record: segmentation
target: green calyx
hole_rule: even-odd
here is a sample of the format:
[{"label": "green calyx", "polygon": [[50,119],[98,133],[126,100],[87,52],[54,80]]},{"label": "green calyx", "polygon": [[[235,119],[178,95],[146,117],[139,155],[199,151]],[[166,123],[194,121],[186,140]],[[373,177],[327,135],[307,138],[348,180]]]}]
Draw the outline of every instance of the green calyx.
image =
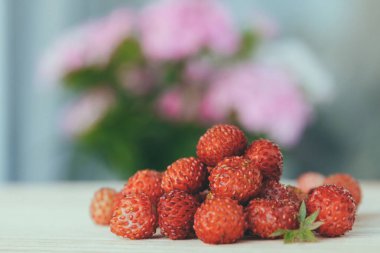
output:
[{"label": "green calyx", "polygon": [[295,230],[280,229],[271,234],[271,237],[283,236],[284,239],[284,243],[307,242],[316,242],[317,239],[312,231],[316,229],[324,223],[320,221],[316,221],[320,210],[315,211],[314,213],[307,217],[306,216],[306,206],[303,200],[298,213],[299,228]]}]

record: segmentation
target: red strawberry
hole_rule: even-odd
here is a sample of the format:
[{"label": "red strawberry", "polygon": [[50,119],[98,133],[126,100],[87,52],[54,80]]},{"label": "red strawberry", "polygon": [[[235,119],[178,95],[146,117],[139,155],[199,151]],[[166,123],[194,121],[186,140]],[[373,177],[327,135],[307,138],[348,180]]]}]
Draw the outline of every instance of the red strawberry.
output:
[{"label": "red strawberry", "polygon": [[122,199],[125,197],[122,191],[118,192],[117,192],[114,197],[113,204],[113,211],[120,206]]},{"label": "red strawberry", "polygon": [[119,207],[114,210],[113,216],[111,220],[110,225],[111,232],[117,235],[125,238],[136,239],[143,239],[152,237],[156,230],[157,224],[157,217],[156,210],[152,202],[151,198],[144,194],[137,194],[133,195],[128,195],[123,198],[121,202]]},{"label": "red strawberry", "polygon": [[338,186],[341,186],[347,189],[352,195],[357,206],[358,205],[359,205],[361,201],[361,188],[359,182],[354,178],[351,175],[342,173],[337,173],[339,174],[333,174],[326,178],[323,184],[334,184]]},{"label": "red strawberry", "polygon": [[238,204],[237,201],[227,198],[216,198],[208,199],[197,209],[194,219],[194,229],[196,234],[199,239],[206,243],[213,244],[221,244],[234,243],[243,236],[245,227],[243,207]]},{"label": "red strawberry", "polygon": [[253,142],[247,149],[245,153],[245,156],[255,162],[265,178],[279,180],[282,174],[283,162],[283,157],[281,152],[278,146],[270,141],[265,139],[260,139]]},{"label": "red strawberry", "polygon": [[352,229],[355,220],[356,206],[351,194],[345,188],[334,185],[323,185],[312,190],[306,204],[308,214],[312,213],[319,210],[317,221],[322,221],[323,225],[320,226],[317,231],[321,236],[332,237],[339,236]]},{"label": "red strawberry", "polygon": [[165,192],[169,192],[175,190],[179,190],[184,191],[190,193],[196,193],[204,189],[207,184],[207,170],[205,166],[197,159],[193,157],[188,158],[182,158],[176,161],[172,164],[168,166],[167,170],[164,172],[162,180],[162,188]]},{"label": "red strawberry", "polygon": [[209,177],[210,185],[211,192],[217,197],[226,197],[234,199],[240,202],[246,202],[252,197],[256,195],[260,189],[262,178],[260,171],[254,164],[251,160],[240,157],[229,157],[219,162],[217,166],[213,169]]},{"label": "red strawberry", "polygon": [[128,182],[124,185],[123,192],[124,195],[137,194],[143,193],[151,197],[155,204],[157,203],[159,198],[163,193],[161,187],[162,175],[160,172],[153,170],[146,169],[137,172],[131,177],[129,178]]},{"label": "red strawberry", "polygon": [[90,206],[90,213],[93,220],[96,224],[103,225],[109,225],[110,221],[112,217],[113,208],[113,204],[116,193],[116,191],[110,188],[102,188],[95,192],[95,193]]},{"label": "red strawberry", "polygon": [[298,226],[297,215],[298,211],[295,205],[280,201],[276,200],[264,199],[252,199],[245,210],[247,214],[247,220],[248,226],[252,233],[262,238],[274,238],[270,235],[276,231],[280,229],[296,229]]},{"label": "red strawberry", "polygon": [[214,166],[224,158],[226,157],[235,156],[243,154],[245,149],[247,145],[247,141],[245,136],[243,132],[237,127],[232,125],[216,125],[211,128],[206,131],[206,132],[200,139],[197,146],[197,155],[202,162],[209,166]]},{"label": "red strawberry", "polygon": [[288,202],[295,203],[297,207],[298,207],[301,202],[297,195],[291,190],[284,185],[279,182],[275,180],[264,180],[263,184],[260,191],[258,195],[259,198],[275,200],[279,200],[284,202]]},{"label": "red strawberry", "polygon": [[182,191],[175,190],[164,194],[160,199],[158,205],[158,220],[160,229],[162,234],[169,238],[174,240],[178,239],[182,239],[189,238],[194,236],[193,225],[194,219],[194,215],[199,205],[199,203],[194,196]]},{"label": "red strawberry", "polygon": [[322,185],[325,179],[325,177],[321,174],[317,172],[306,172],[299,176],[297,180],[297,185],[303,192],[307,193],[312,189]]},{"label": "red strawberry", "polygon": [[287,185],[286,187],[288,191],[295,195],[300,203],[303,201],[306,201],[308,197],[308,194],[304,192],[300,189],[297,187],[291,185]]}]

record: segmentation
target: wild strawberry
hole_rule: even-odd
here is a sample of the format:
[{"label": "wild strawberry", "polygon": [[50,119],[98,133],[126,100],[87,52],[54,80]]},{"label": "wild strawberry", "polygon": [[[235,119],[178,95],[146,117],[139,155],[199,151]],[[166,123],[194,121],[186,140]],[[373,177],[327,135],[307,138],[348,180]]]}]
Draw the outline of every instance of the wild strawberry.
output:
[{"label": "wild strawberry", "polygon": [[245,136],[243,132],[237,127],[232,125],[216,125],[211,128],[207,130],[205,134],[200,138],[197,147],[197,155],[200,160],[204,163],[209,166],[214,166],[224,158],[232,156],[237,156],[243,154],[245,149],[247,145],[247,141]]},{"label": "wild strawberry", "polygon": [[109,225],[110,221],[112,217],[113,208],[113,204],[116,193],[116,191],[110,188],[102,188],[95,192],[95,193],[91,202],[90,209],[90,213],[93,220],[96,224],[101,225]]},{"label": "wild strawberry", "polygon": [[317,241],[313,231],[319,227],[324,223],[319,221],[315,222],[318,215],[319,211],[313,212],[310,216],[306,217],[307,212],[306,211],[306,206],[304,201],[302,201],[297,217],[299,225],[297,229],[279,229],[269,236],[273,238],[283,236],[285,243],[302,242],[313,242]]},{"label": "wild strawberry", "polygon": [[136,172],[132,177],[129,178],[128,182],[124,185],[123,192],[124,195],[137,194],[143,193],[147,195],[157,204],[159,198],[163,193],[161,188],[162,174],[154,170],[147,169]]},{"label": "wild strawberry", "polygon": [[306,207],[309,214],[319,210],[319,214],[317,220],[323,222],[317,231],[320,235],[328,237],[334,237],[342,235],[351,230],[355,220],[356,206],[351,194],[345,188],[334,185],[323,185],[312,190],[307,201]]},{"label": "wild strawberry", "polygon": [[279,147],[275,144],[268,140],[264,139],[260,139],[251,143],[251,145],[246,149],[245,156],[253,161],[258,167],[261,171],[264,178],[279,180],[282,174],[283,162],[283,157]]},{"label": "wild strawberry", "polygon": [[248,201],[252,197],[256,195],[260,189],[262,178],[260,171],[254,164],[251,160],[240,157],[229,157],[219,162],[217,166],[213,169],[209,177],[210,185],[211,192],[217,197],[226,197],[231,198],[237,200],[242,203]]},{"label": "wild strawberry", "polygon": [[197,237],[205,243],[214,244],[221,244],[234,243],[243,236],[245,225],[243,207],[238,204],[237,201],[227,198],[218,198],[207,199],[197,210],[194,218],[194,229]]},{"label": "wild strawberry", "polygon": [[144,194],[132,194],[124,197],[121,202],[119,207],[114,210],[113,216],[110,223],[110,228],[111,232],[117,235],[125,238],[134,239],[143,239],[152,237],[156,230],[157,224],[157,217],[156,210],[152,201],[150,197]]},{"label": "wild strawberry", "polygon": [[121,202],[124,197],[124,195],[122,191],[118,192],[117,192],[114,197],[113,204],[113,210],[112,212],[117,208],[119,207]]},{"label": "wild strawberry", "polygon": [[184,191],[190,193],[196,193],[204,189],[207,184],[207,170],[204,164],[194,157],[188,158],[182,158],[169,165],[166,171],[164,172],[161,185],[164,192],[169,192],[175,190],[179,190]]},{"label": "wild strawberry", "polygon": [[197,209],[200,204],[195,197],[185,192],[176,190],[164,194],[160,199],[158,205],[158,220],[160,229],[162,234],[169,238],[174,240],[181,239],[190,238],[194,236],[193,225],[194,219],[194,215]]},{"label": "wild strawberry", "polygon": [[279,182],[275,180],[264,180],[263,184],[260,191],[258,195],[259,198],[266,199],[277,200],[285,202],[290,202],[296,204],[297,208],[301,203],[301,202],[297,195],[291,190],[284,185]]},{"label": "wild strawberry", "polygon": [[272,238],[272,234],[276,231],[280,229],[284,230],[287,229],[294,229],[298,227],[297,214],[297,209],[295,205],[280,201],[276,200],[266,199],[252,199],[249,203],[245,210],[247,214],[247,220],[248,226],[252,233],[262,238]]},{"label": "wild strawberry", "polygon": [[325,177],[321,174],[317,172],[310,172],[312,171],[304,173],[298,177],[297,181],[297,185],[303,192],[307,193],[312,189],[322,185],[325,179]]},{"label": "wild strawberry", "polygon": [[333,174],[326,178],[323,184],[334,184],[338,186],[341,186],[347,189],[352,195],[357,206],[358,205],[359,205],[361,201],[361,188],[359,182],[354,178],[351,175],[342,173],[337,173],[339,174]]},{"label": "wild strawberry", "polygon": [[291,185],[287,185],[286,187],[288,191],[295,195],[297,198],[299,203],[303,202],[301,201],[306,201],[308,197],[308,194],[304,192],[300,189],[297,187]]}]

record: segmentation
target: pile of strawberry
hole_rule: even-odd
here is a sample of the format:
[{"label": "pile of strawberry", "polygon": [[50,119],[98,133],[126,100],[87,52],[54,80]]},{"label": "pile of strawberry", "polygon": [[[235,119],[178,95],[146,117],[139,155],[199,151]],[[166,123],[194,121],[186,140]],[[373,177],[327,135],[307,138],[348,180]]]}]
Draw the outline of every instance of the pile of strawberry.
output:
[{"label": "pile of strawberry", "polygon": [[169,165],[163,173],[152,170],[141,170],[131,177],[120,192],[107,188],[102,188],[95,193],[90,209],[92,218],[97,224],[110,226],[111,232],[119,236],[132,239],[152,238],[159,226],[161,234],[173,240],[197,237],[205,243],[216,244],[234,243],[245,235],[250,237],[267,239],[284,238],[285,242],[306,241],[315,241],[314,232],[322,236],[331,237],[341,236],[351,229],[355,220],[357,206],[360,202],[360,187],[357,181],[347,174],[337,174],[325,179],[322,175],[309,173],[298,180],[302,189],[292,186],[285,186],[279,182],[283,166],[283,157],[278,146],[267,139],[254,140],[249,146],[243,132],[234,125],[214,125],[199,140],[196,151],[197,157],[182,158]]}]

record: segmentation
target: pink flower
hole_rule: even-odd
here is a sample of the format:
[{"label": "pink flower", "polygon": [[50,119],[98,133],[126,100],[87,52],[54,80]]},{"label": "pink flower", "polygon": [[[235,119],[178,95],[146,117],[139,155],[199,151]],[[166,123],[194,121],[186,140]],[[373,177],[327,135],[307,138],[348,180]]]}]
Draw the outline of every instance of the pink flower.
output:
[{"label": "pink flower", "polygon": [[141,16],[140,22],[143,50],[148,57],[155,60],[176,60],[184,58],[197,53],[204,48],[208,48],[218,53],[229,54],[236,50],[238,43],[238,37],[236,32],[233,27],[230,17],[223,7],[213,0],[163,0],[153,4],[145,9]]},{"label": "pink flower", "polygon": [[135,67],[128,66],[120,70],[119,77],[122,86],[128,91],[135,95],[144,95],[149,92],[153,88],[155,83],[153,73],[151,73],[150,69],[147,68]]},{"label": "pink flower", "polygon": [[184,77],[187,83],[191,84],[192,85],[200,85],[208,81],[211,77],[214,71],[214,69],[210,62],[208,62],[205,60],[200,59],[202,60],[196,59],[198,60],[193,60],[188,62],[185,68],[184,73]]},{"label": "pink flower", "polygon": [[126,38],[131,34],[133,26],[133,17],[130,11],[124,9],[120,9],[101,19],[95,20],[76,28],[64,36],[56,42],[55,46],[48,51],[42,60],[40,68],[40,74],[46,79],[50,81],[55,81],[61,78],[67,73],[87,66],[102,65],[106,64],[116,47]]},{"label": "pink flower", "polygon": [[96,88],[86,93],[76,102],[66,109],[64,114],[62,126],[65,133],[70,136],[79,136],[89,130],[101,120],[112,106],[114,105],[115,101],[115,96],[110,89],[102,87]]},{"label": "pink flower", "polygon": [[294,79],[285,72],[280,69],[270,68],[263,66],[247,65],[238,66],[221,72],[215,79],[202,101],[200,114],[204,120],[215,121],[223,121],[227,120],[231,113],[235,113],[240,124],[246,129],[255,133],[264,133],[282,145],[291,146],[297,143],[302,134],[304,129],[310,121],[312,110],[311,106],[307,103],[301,91],[297,89]]},{"label": "pink flower", "polygon": [[165,92],[159,97],[158,102],[158,109],[160,114],[167,118],[177,120],[181,118],[182,117],[183,109],[184,104],[181,91],[178,89],[174,88]]}]

